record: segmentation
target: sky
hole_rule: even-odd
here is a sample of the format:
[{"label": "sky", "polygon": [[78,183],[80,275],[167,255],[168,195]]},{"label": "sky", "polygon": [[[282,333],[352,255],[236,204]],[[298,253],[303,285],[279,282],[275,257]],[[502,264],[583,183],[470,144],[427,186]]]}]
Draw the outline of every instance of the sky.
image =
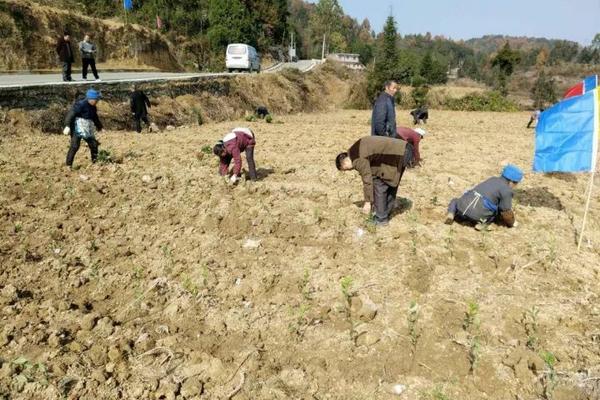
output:
[{"label": "sky", "polygon": [[[600,33],[600,0],[338,0],[345,13],[361,21],[367,17],[376,32],[381,32],[386,19],[390,12],[395,16],[398,32],[403,35],[430,32],[434,35],[442,35],[455,39],[467,39],[490,34],[498,34],[516,36],[543,37],[551,39],[565,39],[579,42],[584,45],[589,45],[596,33]],[[315,3],[319,0],[308,0]]]}]

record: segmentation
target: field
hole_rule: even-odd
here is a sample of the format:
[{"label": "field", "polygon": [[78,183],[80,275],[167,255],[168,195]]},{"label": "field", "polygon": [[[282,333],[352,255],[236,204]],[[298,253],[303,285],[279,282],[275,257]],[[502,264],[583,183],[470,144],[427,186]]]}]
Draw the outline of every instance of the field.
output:
[{"label": "field", "polygon": [[[433,399],[557,399],[600,399],[600,308],[599,304],[600,206],[595,195],[581,253],[575,245],[582,219],[587,175],[527,175],[514,196],[518,228],[478,232],[468,226],[442,224],[447,202],[475,183],[499,172],[501,163],[509,160],[530,172],[533,150],[533,131],[525,129],[528,113],[471,113],[432,111],[428,136],[422,143],[423,167],[406,172],[399,191],[400,211],[386,228],[373,228],[361,213],[361,182],[356,172],[339,173],[333,165],[335,155],[369,132],[369,111],[344,111],[276,117],[273,124],[242,121],[186,127],[158,134],[101,133],[101,148],[110,150],[115,163],[91,165],[85,143],[77,155],[75,172],[63,168],[69,138],[31,133],[0,137],[0,398],[13,399]],[[206,149],[235,125],[249,125],[257,134],[256,159],[261,181],[229,186],[216,174],[218,160]],[[400,125],[410,122],[407,111],[398,111]]]}]

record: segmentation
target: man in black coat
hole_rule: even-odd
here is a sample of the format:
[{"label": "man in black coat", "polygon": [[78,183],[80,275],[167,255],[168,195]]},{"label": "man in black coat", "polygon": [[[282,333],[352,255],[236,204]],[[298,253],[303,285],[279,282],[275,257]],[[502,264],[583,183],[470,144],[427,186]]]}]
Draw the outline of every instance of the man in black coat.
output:
[{"label": "man in black coat", "polygon": [[71,73],[72,65],[74,61],[74,56],[70,40],[70,36],[69,32],[65,31],[62,37],[58,39],[56,47],[56,51],[62,64],[62,75],[63,81],[72,81]]},{"label": "man in black coat", "polygon": [[384,91],[379,96],[375,102],[373,109],[371,123],[372,127],[371,134],[373,136],[381,136],[396,137],[396,124],[395,101],[395,95],[398,89],[398,84],[394,81],[386,81],[384,85]]},{"label": "man in black coat", "polygon": [[130,102],[131,112],[134,118],[136,128],[136,132],[141,133],[142,128],[141,123],[142,121],[149,127],[148,113],[147,108],[151,108],[151,104],[148,98],[143,91],[138,89],[134,84],[131,89],[131,95]]}]

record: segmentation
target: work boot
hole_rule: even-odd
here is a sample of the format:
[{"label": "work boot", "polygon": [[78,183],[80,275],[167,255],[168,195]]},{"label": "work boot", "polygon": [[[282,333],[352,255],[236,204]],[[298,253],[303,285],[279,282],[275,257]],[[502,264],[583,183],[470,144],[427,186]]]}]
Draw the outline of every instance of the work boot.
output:
[{"label": "work boot", "polygon": [[449,211],[445,219],[445,224],[449,225],[453,224],[455,216],[454,213],[450,212]]}]

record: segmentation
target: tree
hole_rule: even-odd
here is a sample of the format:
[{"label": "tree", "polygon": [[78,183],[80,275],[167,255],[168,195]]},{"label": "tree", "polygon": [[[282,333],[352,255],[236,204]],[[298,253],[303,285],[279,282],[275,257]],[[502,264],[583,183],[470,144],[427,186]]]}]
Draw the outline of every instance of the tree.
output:
[{"label": "tree", "polygon": [[534,107],[539,108],[544,108],[548,105],[555,103],[557,100],[556,89],[556,85],[553,79],[547,76],[544,70],[540,71],[540,72],[531,92],[531,97],[534,102]]},{"label": "tree", "polygon": [[508,93],[507,85],[509,77],[513,74],[515,66],[522,60],[519,52],[512,49],[507,41],[501,50],[500,50],[492,60],[492,67],[497,70],[498,88],[505,97]]},{"label": "tree", "polygon": [[592,41],[591,48],[592,46],[595,50],[599,50],[600,52],[600,33],[597,33]]},{"label": "tree", "polygon": [[387,19],[385,24],[383,33],[378,45],[374,67],[368,77],[368,97],[373,100],[377,93],[383,89],[383,85],[385,81],[394,79],[400,81],[398,66],[399,54],[398,56],[397,41],[398,37],[394,17],[390,15]]},{"label": "tree", "polygon": [[244,4],[239,0],[210,0],[208,19],[210,24],[208,32],[208,36],[212,49],[216,51],[223,49],[230,43],[241,42],[257,46],[257,38],[254,31],[256,25]]},{"label": "tree", "polygon": [[563,62],[569,62],[573,60],[577,55],[579,51],[579,47],[578,43],[568,41],[564,40],[560,40],[555,42],[554,46],[551,50],[549,56],[549,63],[553,65],[557,64],[562,61]]},{"label": "tree", "polygon": [[[309,25],[312,33],[312,39],[316,48],[318,43],[322,43],[324,37],[325,37],[326,43],[331,40],[331,35],[336,32],[340,32],[342,22],[342,18],[344,15],[343,11],[337,0],[320,0],[317,4],[314,12],[311,16]],[[328,51],[325,48],[325,53]]]}]

